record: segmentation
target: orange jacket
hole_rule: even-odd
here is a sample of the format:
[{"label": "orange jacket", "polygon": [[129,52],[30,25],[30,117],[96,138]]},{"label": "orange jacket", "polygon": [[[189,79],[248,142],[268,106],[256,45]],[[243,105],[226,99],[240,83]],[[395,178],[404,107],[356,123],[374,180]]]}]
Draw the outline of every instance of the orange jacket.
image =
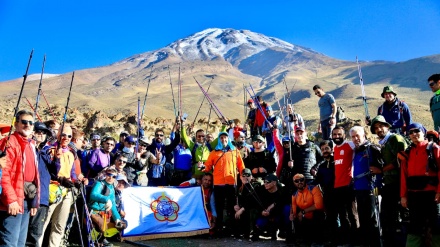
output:
[{"label": "orange jacket", "polygon": [[231,150],[224,152],[220,150],[213,150],[208,157],[207,161],[205,163],[206,168],[205,169],[206,172],[213,170],[214,185],[235,185],[237,177],[240,173],[245,167],[239,151],[235,149],[236,150]]},{"label": "orange jacket", "polygon": [[[319,186],[314,186],[314,187],[311,192],[310,190],[310,185],[305,185],[305,187],[303,191],[298,190],[292,197],[292,210],[295,216],[299,211],[301,211],[314,205],[316,209],[314,210],[322,210],[324,207],[323,201],[323,197],[321,192]],[[313,211],[312,211],[305,213],[305,218],[310,219],[314,218],[313,217]]]}]

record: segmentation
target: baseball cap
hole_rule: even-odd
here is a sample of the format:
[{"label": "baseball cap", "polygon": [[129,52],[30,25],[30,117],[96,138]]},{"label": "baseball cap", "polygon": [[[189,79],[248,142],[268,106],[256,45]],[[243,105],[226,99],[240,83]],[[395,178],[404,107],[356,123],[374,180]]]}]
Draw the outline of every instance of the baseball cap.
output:
[{"label": "baseball cap", "polygon": [[290,141],[290,137],[286,136],[282,138],[282,142],[289,142]]},{"label": "baseball cap", "polygon": [[130,143],[134,143],[135,142],[135,138],[132,136],[127,136],[124,141]]},{"label": "baseball cap", "polygon": [[129,133],[126,131],[122,131],[119,136],[124,136],[122,135],[126,136],[129,136]]},{"label": "baseball cap", "polygon": [[242,170],[242,174],[250,174],[251,176],[251,170],[248,168],[246,168]]},{"label": "baseball cap", "polygon": [[264,179],[266,181],[270,182],[277,181],[278,183],[278,179],[276,175],[272,174],[268,174]]},{"label": "baseball cap", "polygon": [[254,142],[255,141],[260,141],[265,142],[265,140],[261,135],[258,135],[254,136],[254,137],[252,141]]},{"label": "baseball cap", "polygon": [[101,137],[99,134],[94,133],[90,135],[90,139],[93,140],[98,140],[99,139],[100,141]]},{"label": "baseball cap", "polygon": [[126,187],[129,187],[130,185],[128,182],[127,178],[126,176],[122,174],[118,174],[116,178],[117,181],[124,181],[126,183]]},{"label": "baseball cap", "polygon": [[34,131],[42,131],[46,132],[46,135],[50,135],[51,137],[52,133],[47,127],[44,123],[40,122],[35,122],[34,125]]},{"label": "baseball cap", "polygon": [[266,111],[272,111],[273,110],[271,106],[267,105],[269,106],[266,106]]},{"label": "baseball cap", "polygon": [[299,126],[297,127],[296,128],[295,132],[300,131],[305,131],[305,128]]},{"label": "baseball cap", "polygon": [[251,99],[250,98],[247,102],[249,105],[249,103],[253,103],[254,101]]}]

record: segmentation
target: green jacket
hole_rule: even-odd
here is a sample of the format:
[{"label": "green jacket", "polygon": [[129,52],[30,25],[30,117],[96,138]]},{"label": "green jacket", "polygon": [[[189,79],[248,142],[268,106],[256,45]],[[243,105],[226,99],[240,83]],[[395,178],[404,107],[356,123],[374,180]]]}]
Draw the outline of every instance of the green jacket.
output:
[{"label": "green jacket", "polygon": [[[210,144],[210,148],[204,145],[199,146],[194,150],[196,143],[195,143],[188,137],[187,132],[182,125],[181,132],[181,138],[190,151],[193,157],[193,171],[192,171],[194,175],[203,175],[204,173],[198,170],[198,162],[200,161],[204,162],[207,160],[210,153],[216,146],[218,142],[218,138],[214,139]],[[221,130],[221,131],[225,131],[227,127],[228,126],[223,126]]]},{"label": "green jacket", "polygon": [[400,178],[400,166],[397,159],[397,154],[402,151],[405,151],[407,147],[407,144],[403,137],[400,135],[392,133],[386,142],[382,147],[381,152],[385,163],[384,166],[391,164],[395,167],[391,170],[383,172],[383,180],[384,184],[388,184],[392,183],[399,182]]}]

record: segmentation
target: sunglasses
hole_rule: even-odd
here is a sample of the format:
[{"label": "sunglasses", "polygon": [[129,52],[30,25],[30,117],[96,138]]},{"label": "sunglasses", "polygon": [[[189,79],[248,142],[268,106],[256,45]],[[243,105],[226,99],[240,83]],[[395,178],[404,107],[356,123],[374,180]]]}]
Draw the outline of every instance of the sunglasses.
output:
[{"label": "sunglasses", "polygon": [[204,138],[206,136],[204,135],[198,135],[197,138]]},{"label": "sunglasses", "polygon": [[61,137],[73,138],[72,137],[72,135],[68,135],[63,133],[62,135],[61,133]]},{"label": "sunglasses", "polygon": [[244,177],[250,177],[251,175],[252,174],[245,173],[241,175]]},{"label": "sunglasses", "polygon": [[431,87],[435,85],[436,83],[437,82],[432,82],[430,83],[429,84],[430,88]]},{"label": "sunglasses", "polygon": [[409,133],[410,135],[416,133],[420,133],[420,129],[412,129],[408,131],[410,132]]},{"label": "sunglasses", "polygon": [[127,144],[131,145],[135,145],[135,142],[130,142]]},{"label": "sunglasses", "polygon": [[165,135],[163,134],[155,134],[156,137],[163,137]]},{"label": "sunglasses", "polygon": [[252,142],[262,143],[264,143],[260,140],[257,140],[255,141]]},{"label": "sunglasses", "polygon": [[118,159],[119,162],[123,163],[127,163],[127,160]]},{"label": "sunglasses", "polygon": [[272,181],[265,180],[264,183],[267,184],[271,183]]},{"label": "sunglasses", "polygon": [[21,120],[20,122],[24,125],[30,124],[28,125],[32,125],[35,123],[31,120]]},{"label": "sunglasses", "polygon": [[283,145],[289,144],[289,142],[283,142]]},{"label": "sunglasses", "polygon": [[35,130],[35,134],[37,134],[41,135],[46,134],[46,132],[41,130],[37,130],[36,132]]},{"label": "sunglasses", "polygon": [[114,178],[116,178],[117,175],[110,173],[105,174],[109,177]]},{"label": "sunglasses", "polygon": [[305,180],[305,178],[299,178],[301,179],[296,179],[295,178],[294,183],[298,183],[306,181]]},{"label": "sunglasses", "polygon": [[104,143],[110,146],[114,146],[116,144],[112,143]]}]

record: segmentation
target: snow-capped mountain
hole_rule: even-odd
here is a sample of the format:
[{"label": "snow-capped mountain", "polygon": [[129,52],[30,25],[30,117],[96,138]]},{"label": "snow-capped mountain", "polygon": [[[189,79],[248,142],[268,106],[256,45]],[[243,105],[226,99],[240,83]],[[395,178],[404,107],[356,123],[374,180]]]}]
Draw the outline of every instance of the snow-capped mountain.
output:
[{"label": "snow-capped mountain", "polygon": [[[199,61],[224,60],[237,67],[245,68],[250,59],[255,58],[267,60],[267,56],[273,57],[275,52],[278,56],[277,63],[273,64],[267,65],[273,67],[284,59],[288,58],[288,55],[299,55],[303,57],[324,56],[324,55],[307,48],[292,44],[276,38],[267,36],[247,30],[224,29],[216,28],[210,28],[176,41],[159,50],[148,52],[134,56],[118,63],[134,62],[137,66],[142,65],[148,67],[153,64],[156,64],[166,59],[171,58],[178,59],[180,62]],[[255,66],[255,60],[251,63]]]}]

